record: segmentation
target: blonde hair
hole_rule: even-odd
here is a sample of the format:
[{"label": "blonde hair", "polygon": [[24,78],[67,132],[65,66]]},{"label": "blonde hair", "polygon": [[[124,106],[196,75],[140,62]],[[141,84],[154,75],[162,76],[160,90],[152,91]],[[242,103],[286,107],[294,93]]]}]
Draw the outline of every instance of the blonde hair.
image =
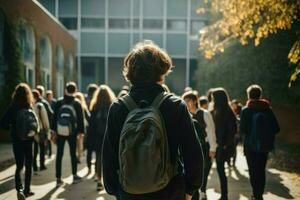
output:
[{"label": "blonde hair", "polygon": [[80,92],[76,92],[74,96],[75,98],[79,100],[81,104],[84,111],[88,111],[88,109],[85,99],[84,95]]},{"label": "blonde hair", "polygon": [[102,108],[109,107],[116,98],[115,94],[114,93],[109,86],[105,85],[100,85],[99,87],[94,94],[90,104],[90,111],[92,111],[92,110],[100,107]]}]

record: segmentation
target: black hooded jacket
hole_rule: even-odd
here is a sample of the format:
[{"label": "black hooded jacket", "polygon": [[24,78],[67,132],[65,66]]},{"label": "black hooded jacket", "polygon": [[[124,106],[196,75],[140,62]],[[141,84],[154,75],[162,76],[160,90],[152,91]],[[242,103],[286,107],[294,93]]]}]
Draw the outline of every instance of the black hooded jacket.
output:
[{"label": "black hooded jacket", "polygon": [[[251,133],[252,125],[252,121],[253,115],[257,113],[258,112],[264,112],[270,116],[267,118],[271,120],[271,128],[273,133],[275,134],[279,133],[280,129],[278,122],[271,108],[270,104],[267,100],[263,99],[259,99],[257,100],[249,99],[245,107],[243,109],[241,114],[240,125],[240,133],[244,136],[248,135]],[[244,149],[247,150],[247,145],[244,145]]]}]

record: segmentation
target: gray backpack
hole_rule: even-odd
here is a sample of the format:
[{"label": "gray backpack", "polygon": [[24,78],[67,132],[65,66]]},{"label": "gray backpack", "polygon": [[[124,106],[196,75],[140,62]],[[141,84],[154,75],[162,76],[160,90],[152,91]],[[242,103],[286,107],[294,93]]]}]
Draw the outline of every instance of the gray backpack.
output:
[{"label": "gray backpack", "polygon": [[162,189],[166,187],[177,171],[175,166],[171,162],[167,134],[163,118],[159,110],[159,108],[163,101],[170,96],[164,92],[158,95],[150,106],[143,107],[139,107],[128,94],[120,99],[126,106],[129,112],[123,126],[121,133],[119,144],[119,180],[124,191],[133,194],[142,194],[154,192]]}]

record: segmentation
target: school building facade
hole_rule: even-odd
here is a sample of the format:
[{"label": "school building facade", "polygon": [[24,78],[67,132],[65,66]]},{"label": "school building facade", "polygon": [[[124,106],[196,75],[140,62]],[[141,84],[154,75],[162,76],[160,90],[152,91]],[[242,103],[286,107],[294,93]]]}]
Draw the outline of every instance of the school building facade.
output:
[{"label": "school building facade", "polygon": [[[76,38],[70,34],[66,28],[46,9],[36,0],[0,0],[0,92],[3,92],[6,85],[11,84],[11,78],[17,82],[25,81],[33,88],[38,84],[44,85],[46,89],[52,89],[57,96],[63,95],[64,87],[64,82],[71,80],[77,80],[76,60],[77,46]],[[21,73],[15,73],[12,69],[15,69]],[[11,76],[18,76],[19,80],[15,80],[16,78]]]},{"label": "school building facade", "polygon": [[202,17],[196,14],[196,9],[202,1],[196,0],[40,0],[39,2],[47,8],[53,15],[57,17],[77,40],[77,60],[80,71],[78,79],[81,84],[81,87],[84,91],[88,83],[94,82],[99,84],[106,83],[110,85],[114,90],[118,90],[125,82],[122,73],[123,58],[134,45],[136,43],[143,40],[148,39],[152,40],[167,51],[171,56],[175,67],[173,72],[168,76],[166,81],[169,87],[175,92],[182,92],[185,86],[193,85],[193,76],[197,66],[198,30],[207,24],[207,17]]}]

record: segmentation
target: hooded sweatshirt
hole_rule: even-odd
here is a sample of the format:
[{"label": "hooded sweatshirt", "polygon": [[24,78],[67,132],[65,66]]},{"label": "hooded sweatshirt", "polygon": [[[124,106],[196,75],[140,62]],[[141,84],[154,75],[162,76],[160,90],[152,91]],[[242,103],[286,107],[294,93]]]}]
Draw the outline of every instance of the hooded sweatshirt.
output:
[{"label": "hooded sweatshirt", "polygon": [[[278,122],[271,108],[269,101],[265,99],[249,99],[246,105],[243,109],[241,115],[240,126],[240,130],[241,134],[245,136],[250,135],[252,127],[252,121],[254,114],[258,113],[259,112],[263,112],[268,115],[269,115],[268,119],[270,120],[270,127],[268,128],[273,129],[270,131],[274,133],[272,134],[276,134],[279,133],[280,129]],[[244,145],[244,148],[247,149],[247,145]]]}]

